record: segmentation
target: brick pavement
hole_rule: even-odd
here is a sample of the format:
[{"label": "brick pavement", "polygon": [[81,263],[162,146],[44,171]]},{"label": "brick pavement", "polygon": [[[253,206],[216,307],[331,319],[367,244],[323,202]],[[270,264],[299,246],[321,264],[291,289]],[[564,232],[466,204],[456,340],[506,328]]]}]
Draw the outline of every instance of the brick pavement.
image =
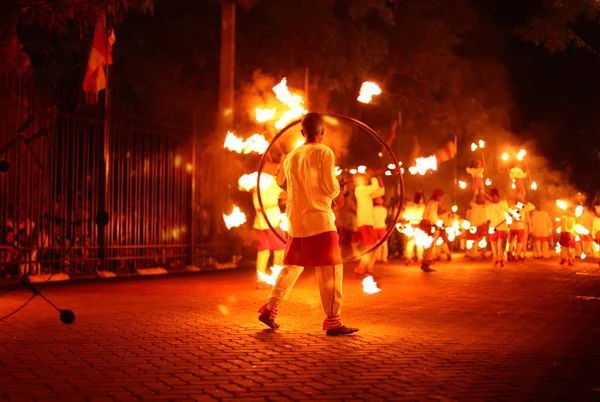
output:
[{"label": "brick pavement", "polygon": [[[253,289],[253,272],[244,271],[218,272],[194,276],[46,287],[44,294],[61,308],[72,308],[78,316],[73,326],[59,324],[58,314],[42,301],[37,299],[19,314],[0,324],[0,400],[16,401],[37,400],[49,401],[210,400],[277,401],[302,400],[479,401],[600,400],[600,300],[575,298],[579,296],[600,297],[600,268],[590,263],[567,268],[547,263],[531,262],[493,271],[488,264],[459,261],[451,264],[439,264],[437,274],[422,274],[416,267],[380,266],[382,292],[375,295],[363,295],[358,281],[348,274],[345,283],[344,320],[362,330],[352,337],[326,337],[320,329],[323,317],[313,272],[305,272],[279,316],[281,330],[271,331],[258,322],[256,311],[269,291]],[[0,298],[0,316],[10,311],[29,296],[23,291]]]}]

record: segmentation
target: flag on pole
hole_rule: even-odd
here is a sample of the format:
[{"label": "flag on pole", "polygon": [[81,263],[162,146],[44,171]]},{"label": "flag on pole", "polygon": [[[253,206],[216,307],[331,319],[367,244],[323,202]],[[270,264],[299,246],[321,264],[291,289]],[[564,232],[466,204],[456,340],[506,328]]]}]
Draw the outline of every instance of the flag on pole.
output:
[{"label": "flag on pole", "polygon": [[443,148],[434,153],[435,158],[436,157],[438,164],[452,159],[456,156],[456,145],[454,141],[450,141],[445,144]]},{"label": "flag on pole", "polygon": [[91,99],[95,100],[99,91],[107,88],[106,75],[104,68],[106,66],[112,64],[112,50],[115,39],[114,30],[107,33],[106,24],[106,17],[102,17],[98,22],[95,28],[93,41],[83,84],[84,91],[89,94]]}]

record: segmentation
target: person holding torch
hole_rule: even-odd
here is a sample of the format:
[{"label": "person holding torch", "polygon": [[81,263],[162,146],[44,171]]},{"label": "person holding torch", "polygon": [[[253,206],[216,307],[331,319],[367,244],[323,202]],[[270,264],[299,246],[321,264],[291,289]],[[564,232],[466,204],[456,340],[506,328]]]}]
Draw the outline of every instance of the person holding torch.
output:
[{"label": "person holding torch", "polygon": [[324,124],[322,116],[317,113],[308,113],[302,120],[302,134],[306,139],[306,143],[289,153],[283,162],[283,166],[287,188],[286,214],[288,219],[288,232],[289,236],[284,255],[283,268],[277,277],[267,302],[259,310],[259,320],[272,329],[279,329],[279,324],[275,322],[279,307],[287,297],[305,267],[315,268],[322,304],[326,317],[323,324],[323,328],[328,336],[348,335],[357,332],[357,328],[348,327],[342,322],[341,314],[343,269],[339,244],[339,238],[333,218],[332,203],[337,209],[344,205],[344,196],[335,174],[335,160],[333,151],[322,143],[324,134]]}]

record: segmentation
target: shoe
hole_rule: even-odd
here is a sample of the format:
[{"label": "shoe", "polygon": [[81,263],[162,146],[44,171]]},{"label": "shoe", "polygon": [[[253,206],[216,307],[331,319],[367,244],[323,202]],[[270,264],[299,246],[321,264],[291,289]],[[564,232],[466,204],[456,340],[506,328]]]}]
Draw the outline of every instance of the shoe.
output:
[{"label": "shoe", "polygon": [[427,264],[422,264],[421,267],[420,267],[423,272],[435,272],[437,271],[433,269]]},{"label": "shoe", "polygon": [[565,259],[561,259],[559,263],[559,265],[565,265],[566,261]]},{"label": "shoe", "polygon": [[326,335],[328,336],[332,336],[349,335],[359,331],[359,329],[357,328],[351,328],[346,326],[342,326],[342,327],[331,329],[326,330]]},{"label": "shoe", "polygon": [[570,261],[569,259],[568,264],[570,266],[574,265],[574,263],[571,259]]},{"label": "shoe", "polygon": [[260,321],[272,329],[277,329],[281,326],[275,322],[270,316],[270,312],[264,312],[263,314],[262,312],[258,318],[259,320]]}]

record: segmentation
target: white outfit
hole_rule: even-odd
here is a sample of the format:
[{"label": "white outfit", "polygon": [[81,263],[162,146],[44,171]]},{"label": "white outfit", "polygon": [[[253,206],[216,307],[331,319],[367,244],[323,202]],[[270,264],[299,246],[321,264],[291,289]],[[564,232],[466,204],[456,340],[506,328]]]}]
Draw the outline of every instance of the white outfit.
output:
[{"label": "white outfit", "polygon": [[[283,163],[288,189],[287,207],[286,212],[288,219],[288,233],[293,237],[308,237],[327,232],[336,230],[331,207],[332,201],[340,192],[340,187],[334,171],[335,164],[333,151],[323,144],[309,143],[297,148],[288,155]],[[327,317],[324,322],[323,329],[329,329],[342,327],[341,312],[343,265],[315,266],[323,308]],[[284,265],[276,280],[275,284],[271,291],[268,302],[263,308],[270,312],[273,319],[276,315],[279,306],[286,298],[305,267],[290,265]]]},{"label": "white outfit", "polygon": [[373,228],[376,229],[386,229],[387,227],[386,223],[387,215],[387,208],[383,206],[379,205],[377,205],[373,207]]},{"label": "white outfit", "polygon": [[[269,186],[265,190],[261,190],[261,197],[265,212],[272,226],[275,228],[279,226],[281,222],[281,211],[279,207],[279,199],[283,189],[277,185],[276,181],[272,180]],[[253,228],[259,230],[269,230],[269,227],[263,215],[260,211],[260,205],[258,201],[258,196],[257,191],[253,191],[253,201],[256,212]]]},{"label": "white outfit", "polygon": [[[412,226],[414,230],[421,230],[417,228],[423,218],[425,206],[423,203],[416,204],[412,202],[406,202],[402,217],[406,221]],[[414,236],[412,236],[407,238],[405,250],[405,258],[410,262],[415,256],[415,247],[418,261],[422,261],[424,250],[422,245],[416,245]]]},{"label": "white outfit", "polygon": [[[430,200],[425,206],[423,218],[424,221],[428,221],[431,227],[435,227],[436,222],[439,220],[438,212],[439,206],[439,202],[434,200]],[[438,230],[435,234],[427,233],[427,235],[433,237],[433,241],[429,247],[425,247],[423,258],[423,262],[428,264],[432,262],[434,258],[434,253],[435,245],[436,241],[439,236]]]},{"label": "white outfit", "polygon": [[379,180],[376,178],[372,178],[370,185],[357,186],[355,189],[355,195],[357,202],[357,227],[366,226],[374,226],[373,203],[373,199],[383,196],[385,192],[385,189],[379,185]]},{"label": "white outfit", "polygon": [[285,177],[288,184],[288,194],[286,206],[286,212],[289,228],[288,233],[293,237],[308,237],[330,231],[336,231],[331,205],[333,199],[340,193],[340,187],[335,175],[334,152],[324,144],[306,144],[297,148],[288,154],[284,162]]},{"label": "white outfit", "polygon": [[553,229],[552,221],[548,212],[537,210],[532,213],[530,221],[532,233],[534,238],[534,258],[542,258],[546,259],[550,258],[549,243],[549,239],[551,236]]},{"label": "white outfit", "polygon": [[[506,221],[506,216],[509,212],[509,208],[507,203],[505,200],[501,200],[497,203],[488,203],[486,211],[486,220],[490,222],[490,231],[504,232],[505,236],[508,228]],[[499,262],[503,262],[505,259],[506,243],[506,237],[502,238],[499,234],[496,240],[490,241],[494,263]]]}]

